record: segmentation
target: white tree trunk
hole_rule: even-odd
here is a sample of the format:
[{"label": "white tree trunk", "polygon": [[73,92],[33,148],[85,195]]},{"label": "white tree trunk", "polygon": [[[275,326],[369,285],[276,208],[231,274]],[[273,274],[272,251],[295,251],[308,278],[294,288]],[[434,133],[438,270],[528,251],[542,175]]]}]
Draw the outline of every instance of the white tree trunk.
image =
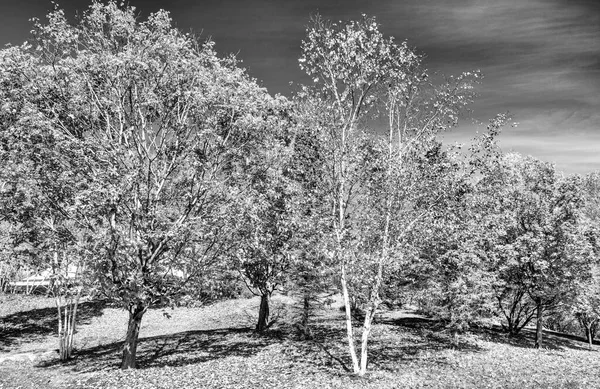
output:
[{"label": "white tree trunk", "polygon": [[81,292],[81,288],[78,288],[75,296],[57,296],[56,301],[58,312],[58,326],[59,348],[59,357],[61,361],[66,361],[72,357],[74,345],[74,335],[75,331],[77,310]]},{"label": "white tree trunk", "polygon": [[363,327],[362,337],[361,352],[360,367],[359,376],[363,376],[365,375],[368,363],[368,341],[372,326],[372,322],[377,308],[374,304],[368,311],[365,316]]},{"label": "white tree trunk", "polygon": [[356,351],[356,347],[354,341],[352,322],[351,309],[349,295],[347,286],[346,271],[346,267],[343,263],[341,271],[342,275],[341,280],[342,290],[344,301],[346,320],[347,337],[349,348],[350,356],[351,354],[353,372],[356,374],[360,372],[359,363]]}]

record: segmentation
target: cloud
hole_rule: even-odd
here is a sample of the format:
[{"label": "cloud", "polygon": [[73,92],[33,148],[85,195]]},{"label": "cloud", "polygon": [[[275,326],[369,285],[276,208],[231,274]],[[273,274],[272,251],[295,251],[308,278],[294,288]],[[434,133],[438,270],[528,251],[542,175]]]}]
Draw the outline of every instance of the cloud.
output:
[{"label": "cloud", "polygon": [[568,174],[579,173],[584,174],[593,171],[600,170],[600,161],[597,156],[600,152],[600,134],[572,134],[564,133],[562,134],[556,134],[551,137],[540,137],[535,135],[527,134],[515,137],[507,137],[499,142],[500,146],[506,151],[513,150],[526,155],[531,155],[543,160],[555,163],[558,170]]},{"label": "cloud", "polygon": [[[202,33],[203,37],[213,36],[219,53],[238,53],[251,75],[263,81],[272,93],[290,94],[289,82],[310,82],[298,67],[297,60],[309,15],[318,12],[332,20],[358,19],[361,13],[376,16],[385,34],[404,40],[428,56],[426,62],[431,72],[453,74],[480,68],[485,76],[483,85],[478,90],[480,95],[473,107],[475,119],[485,122],[497,113],[509,111],[520,126],[503,133],[502,140],[507,146],[551,160],[555,155],[568,170],[599,168],[600,150],[595,149],[600,143],[600,2],[596,0],[383,0],[369,2],[362,0],[305,0],[301,2],[264,0],[171,0],[130,0],[145,15],[160,8],[167,8],[178,27]],[[48,6],[40,4],[38,0],[22,0],[16,5],[0,3],[0,37],[6,41],[23,42],[30,27],[25,17],[43,15]],[[475,128],[468,124],[456,129],[452,136],[467,140],[475,135]],[[61,0],[60,4],[67,7],[70,13],[86,7],[80,0]]]},{"label": "cloud", "polygon": [[427,36],[439,42],[440,38],[449,43],[467,40],[474,42],[497,42],[510,43],[531,42],[550,50],[550,53],[557,51],[563,52],[572,48],[579,53],[582,47],[597,51],[598,22],[599,16],[575,2],[551,0],[469,0],[437,1],[427,0],[411,3],[410,11],[415,14],[414,19],[420,22],[427,22]]},{"label": "cloud", "polygon": [[[525,118],[515,127],[506,126],[498,138],[499,144],[504,151],[513,151],[526,155],[531,155],[542,160],[555,163],[558,170],[568,174],[579,173],[583,174],[600,169],[600,114],[591,114],[584,110],[559,109],[540,112],[534,110],[524,114]],[[444,134],[443,137],[446,144],[459,143],[470,145],[478,130],[482,131],[483,127],[472,125],[464,125],[455,131]]]},{"label": "cloud", "polygon": [[[421,2],[411,2],[410,10],[415,14],[413,28],[424,29],[415,34],[425,52],[432,52],[430,68],[439,67],[454,72],[479,64],[486,78],[478,101],[474,106],[476,119],[483,120],[507,109],[520,124],[516,129],[508,129],[502,134],[500,142],[505,149],[533,155],[544,160],[556,162],[558,168],[570,173],[600,169],[600,3],[588,1],[529,0],[473,0],[443,1],[425,0]],[[475,127],[466,123],[452,135],[445,136],[447,140],[467,141],[475,135]],[[423,22],[428,28],[419,27]]]}]

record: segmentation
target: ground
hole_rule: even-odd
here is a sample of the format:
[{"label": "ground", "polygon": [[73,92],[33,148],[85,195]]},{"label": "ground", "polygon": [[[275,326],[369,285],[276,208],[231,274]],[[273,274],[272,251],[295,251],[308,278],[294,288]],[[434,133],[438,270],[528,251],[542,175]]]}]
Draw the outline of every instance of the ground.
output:
[{"label": "ground", "polygon": [[258,309],[259,299],[231,300],[200,308],[182,308],[149,311],[143,320],[138,358],[139,370],[119,371],[119,348],[125,334],[127,316],[125,312],[98,302],[83,302],[76,337],[76,359],[63,365],[57,360],[56,313],[52,300],[41,297],[0,295],[0,388],[326,388],[600,388],[600,355],[596,344],[591,352],[582,340],[547,333],[546,349],[533,350],[530,332],[516,338],[509,338],[495,328],[481,329],[458,335],[449,334],[440,324],[404,311],[383,313],[374,328],[370,351],[369,374],[363,378],[354,377],[347,369],[349,362],[346,350],[343,314],[336,302],[320,312],[314,320],[311,341],[302,340],[294,334],[294,301],[284,296],[275,297],[272,313],[280,319],[266,335],[255,335],[252,330]]}]

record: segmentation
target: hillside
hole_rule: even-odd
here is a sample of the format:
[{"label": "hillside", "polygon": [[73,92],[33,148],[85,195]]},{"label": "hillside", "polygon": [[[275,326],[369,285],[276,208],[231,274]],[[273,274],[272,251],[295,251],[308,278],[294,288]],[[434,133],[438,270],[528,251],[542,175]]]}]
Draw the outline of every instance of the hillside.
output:
[{"label": "hillside", "polygon": [[370,352],[370,374],[360,380],[345,370],[348,362],[345,348],[342,315],[336,303],[322,311],[315,320],[312,341],[299,341],[288,323],[292,314],[289,298],[277,296],[274,312],[281,320],[267,336],[255,336],[252,327],[259,301],[255,299],[231,300],[203,308],[179,308],[172,310],[155,310],[148,313],[142,327],[139,354],[140,369],[135,371],[118,371],[120,341],[125,337],[126,312],[87,301],[83,304],[76,338],[77,358],[64,366],[57,361],[54,311],[51,300],[37,297],[3,296],[1,305],[2,329],[0,364],[0,388],[178,388],[191,387],[214,388],[397,388],[583,388],[600,387],[600,355],[597,350],[587,351],[583,342],[547,334],[547,348],[542,350],[531,349],[532,339],[526,335],[516,339],[509,339],[502,333],[489,329],[453,337],[434,322],[401,312],[388,312],[378,319]]}]

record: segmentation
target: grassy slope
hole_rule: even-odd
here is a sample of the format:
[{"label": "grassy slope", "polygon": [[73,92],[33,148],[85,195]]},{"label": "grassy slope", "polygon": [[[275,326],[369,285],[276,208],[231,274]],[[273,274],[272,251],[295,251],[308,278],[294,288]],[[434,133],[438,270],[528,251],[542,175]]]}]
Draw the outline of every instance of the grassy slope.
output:
[{"label": "grassy slope", "polygon": [[[123,340],[126,327],[126,315],[123,311],[88,303],[84,305],[76,341],[78,349],[77,359],[63,366],[54,360],[43,361],[34,367],[28,362],[6,362],[0,365],[0,388],[26,387],[97,388],[185,388],[190,387],[247,388],[397,388],[428,387],[437,388],[600,388],[600,354],[595,350],[589,353],[582,342],[549,336],[546,350],[531,350],[532,340],[528,337],[511,340],[492,330],[452,337],[432,322],[404,316],[385,315],[375,327],[370,350],[371,357],[370,372],[367,378],[357,379],[343,368],[348,362],[344,341],[344,325],[341,312],[335,307],[325,310],[317,319],[313,328],[314,342],[296,340],[284,318],[267,336],[256,336],[251,331],[258,304],[258,299],[228,301],[204,308],[151,311],[144,317],[139,354],[140,369],[136,371],[118,371],[119,342]],[[38,298],[13,299],[3,295],[0,305],[1,326],[0,343],[3,353],[45,350],[56,347],[54,309],[51,301]],[[290,316],[283,297],[278,302],[283,318]],[[164,315],[164,311],[172,316],[169,320]]]}]

